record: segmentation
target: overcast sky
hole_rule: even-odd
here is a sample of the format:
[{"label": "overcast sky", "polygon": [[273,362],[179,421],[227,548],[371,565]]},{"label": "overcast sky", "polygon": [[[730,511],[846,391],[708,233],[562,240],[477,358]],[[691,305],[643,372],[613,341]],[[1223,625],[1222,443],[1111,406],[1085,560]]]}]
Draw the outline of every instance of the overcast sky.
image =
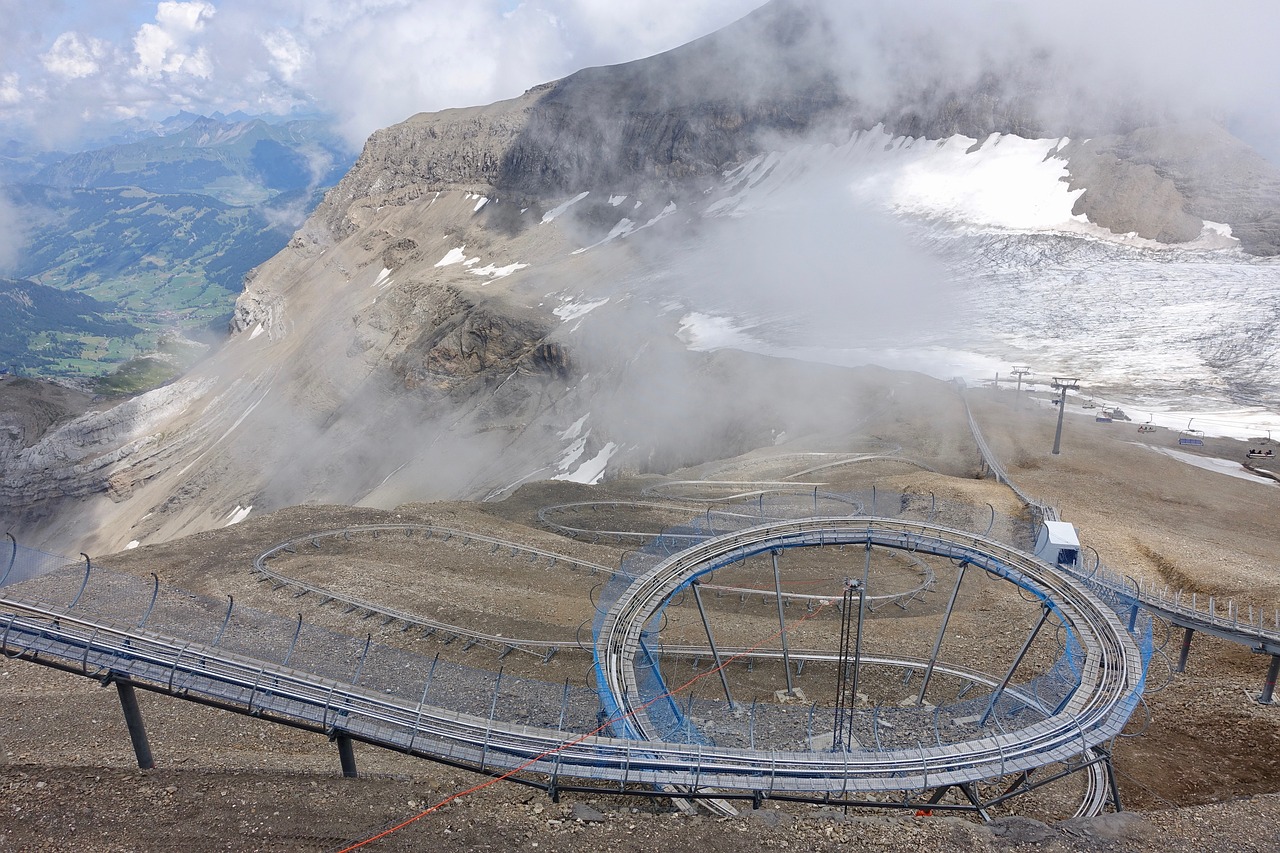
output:
[{"label": "overcast sky", "polygon": [[[195,0],[0,0],[0,138],[32,134],[48,144],[70,144],[84,124],[133,117],[163,118],[180,110],[285,114],[295,110],[330,114],[356,149],[372,130],[404,120],[415,112],[490,103],[588,66],[628,61],[672,48],[728,24],[764,3],[760,0]],[[1016,0],[832,0],[829,7],[848,18],[837,28],[849,31],[849,56],[863,56],[875,67],[877,53],[902,46],[905,32],[929,31],[931,47],[918,57],[920,67],[940,66],[944,80],[993,58],[1044,43],[1067,62],[1073,82],[1098,96],[1167,103],[1222,120],[1280,163],[1280,2],[1276,0],[1075,0],[1068,4]],[[912,73],[899,62],[893,74]]]},{"label": "overcast sky", "polygon": [[764,0],[528,0],[76,0],[0,0],[0,136],[12,136],[16,128],[31,129],[53,142],[70,139],[85,122],[140,116],[161,118],[181,110],[281,114],[296,110],[322,111],[336,117],[344,134],[357,146],[370,132],[423,111],[493,102],[587,66],[623,62],[672,48],[723,26],[762,4]]}]

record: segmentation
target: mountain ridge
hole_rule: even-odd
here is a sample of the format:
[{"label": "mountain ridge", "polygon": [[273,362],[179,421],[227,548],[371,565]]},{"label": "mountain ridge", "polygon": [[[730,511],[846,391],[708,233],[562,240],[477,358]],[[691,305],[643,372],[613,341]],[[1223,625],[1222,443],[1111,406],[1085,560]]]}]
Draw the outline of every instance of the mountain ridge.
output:
[{"label": "mountain ridge", "polygon": [[[844,282],[863,256],[893,245],[860,211],[788,150],[860,159],[859,182],[875,189],[882,159],[902,155],[892,181],[1017,161],[1014,183],[1048,187],[1072,238],[1165,240],[1211,251],[1268,253],[1274,235],[1263,165],[1251,180],[1198,179],[1194,170],[1221,149],[1247,150],[1213,128],[1189,129],[1176,146],[1161,147],[1166,131],[1106,122],[1116,133],[1087,139],[999,136],[998,129],[1043,121],[991,84],[966,112],[952,109],[971,89],[916,82],[913,97],[888,105],[850,99],[839,74],[797,62],[812,41],[830,39],[830,30],[795,13],[827,4],[773,3],[733,27],[656,58],[577,73],[497,104],[420,114],[372,134],[356,162],[281,252],[255,269],[237,301],[229,343],[183,381],[139,406],[164,417],[122,411],[106,435],[127,436],[128,455],[103,446],[95,488],[66,487],[80,502],[60,506],[50,494],[18,509],[26,527],[65,536],[77,514],[104,547],[163,540],[225,523],[246,506],[257,511],[307,501],[393,506],[406,500],[500,497],[529,478],[597,478],[616,471],[664,471],[818,425],[826,402],[801,371],[792,376],[761,356],[695,351],[697,307],[687,288],[708,289],[718,300],[746,299],[762,328],[787,321],[787,300],[815,295],[793,268],[776,269],[778,293],[734,293],[735,280],[761,272],[734,265],[750,241],[764,242],[791,225],[775,217],[737,233],[733,222],[751,220],[750,190],[763,187],[756,207],[767,209],[774,195],[821,195],[820,212],[793,236],[807,246],[821,233],[840,234],[828,248],[845,252],[826,274]],[[765,73],[769,83],[738,104],[724,99],[735,78],[725,62],[745,55],[758,70],[801,68],[799,76]],[[887,327],[901,312],[865,299],[826,313]],[[886,293],[912,294],[899,272],[916,264],[905,248],[890,269],[869,268],[864,277],[886,276]],[[903,128],[972,128],[974,136],[904,136]],[[1237,244],[1203,222],[1211,212],[1240,234]],[[682,268],[713,237],[723,255]],[[57,443],[74,441],[74,430],[53,436],[39,459],[58,458]],[[739,41],[779,51],[775,58],[742,50]],[[101,500],[105,480],[127,500]],[[933,208],[915,206],[905,214],[931,221]],[[1231,171],[1258,165],[1241,153]]]}]

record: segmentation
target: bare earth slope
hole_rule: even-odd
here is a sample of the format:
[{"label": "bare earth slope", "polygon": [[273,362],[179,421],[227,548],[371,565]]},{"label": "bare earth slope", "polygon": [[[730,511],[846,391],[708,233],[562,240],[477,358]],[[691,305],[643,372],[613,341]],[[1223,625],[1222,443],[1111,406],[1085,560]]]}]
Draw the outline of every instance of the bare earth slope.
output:
[{"label": "bare earth slope", "polygon": [[[1044,821],[1002,813],[988,826],[957,817],[851,813],[813,806],[766,807],[734,818],[685,817],[662,802],[572,795],[555,805],[538,792],[500,785],[463,798],[368,848],[373,850],[492,849],[620,850],[861,849],[880,851],[1270,851],[1280,843],[1280,715],[1254,701],[1266,662],[1232,645],[1197,636],[1188,670],[1151,694],[1114,752],[1127,814],[1060,822],[1059,806],[1033,799],[1025,805]],[[21,661],[0,660],[0,790],[4,790],[0,850],[333,850],[362,839],[482,780],[464,773],[358,746],[361,779],[340,779],[335,749],[322,738],[148,694],[140,697],[159,769],[136,771],[114,691]],[[1054,504],[1114,570],[1271,608],[1280,606],[1280,543],[1267,533],[1280,505],[1280,488],[1198,469],[1149,449],[1178,446],[1172,433],[1138,434],[1133,425],[1068,419],[1061,456],[1050,455],[1055,409],[977,390],[969,397],[991,444],[1022,488]],[[208,596],[215,609],[231,594],[241,606],[294,614],[351,635],[395,642],[401,632],[256,582],[247,570],[256,552],[305,533],[358,524],[416,521],[495,535],[607,564],[620,558],[627,544],[582,544],[539,527],[536,512],[547,504],[632,497],[659,477],[589,486],[550,482],[527,486],[501,502],[410,504],[392,511],[331,506],[295,507],[214,531],[103,558],[99,565]],[[813,465],[802,454],[900,447],[900,455],[942,473],[889,459],[811,472],[832,490],[905,490],[971,504],[980,526],[990,503],[1005,512],[1017,507],[1007,488],[977,477],[978,456],[953,389],[923,377],[886,372],[858,379],[878,400],[850,430],[798,434],[784,444],[674,472],[673,479],[764,479]],[[555,636],[590,614],[591,578],[567,573],[563,579],[483,549],[439,547],[429,567],[371,549],[366,562],[331,563],[320,578],[366,597],[511,634],[541,623]],[[422,649],[483,667],[578,683],[585,678],[583,660],[564,653],[546,666],[422,639]],[[948,644],[949,655],[977,654],[1007,627],[976,598],[955,616],[961,629]],[[1243,444],[1223,441],[1205,454],[1241,458]],[[817,692],[825,675],[807,668],[799,683]],[[1153,662],[1153,683],[1169,679],[1167,660]],[[737,610],[746,627],[759,617]],[[1163,650],[1176,655],[1176,637]]]}]

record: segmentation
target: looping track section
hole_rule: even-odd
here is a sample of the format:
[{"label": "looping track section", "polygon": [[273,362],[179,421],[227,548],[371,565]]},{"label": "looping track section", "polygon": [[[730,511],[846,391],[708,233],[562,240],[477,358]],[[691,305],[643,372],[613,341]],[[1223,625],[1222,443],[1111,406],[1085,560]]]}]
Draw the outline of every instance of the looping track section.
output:
[{"label": "looping track section", "polygon": [[[690,769],[680,781],[667,774],[664,780],[730,790],[767,788],[770,792],[875,793],[958,786],[1067,761],[1101,746],[1119,734],[1140,700],[1145,675],[1143,655],[1117,615],[1082,582],[1029,555],[989,538],[942,526],[875,517],[812,518],[770,523],[712,538],[670,556],[627,586],[597,622],[595,634],[595,672],[604,711],[613,721],[614,734],[630,740],[653,741],[656,732],[649,711],[655,700],[651,690],[640,690],[646,668],[652,673],[652,655],[646,644],[649,628],[671,597],[703,575],[758,554],[786,549],[846,545],[864,545],[940,556],[981,569],[1035,597],[1071,636],[1073,682],[1063,701],[1046,716],[1022,728],[1006,729],[965,740],[910,749],[873,750],[854,745],[848,750],[796,752],[727,749],[703,744],[685,746]],[[654,742],[655,753],[681,748]]]}]

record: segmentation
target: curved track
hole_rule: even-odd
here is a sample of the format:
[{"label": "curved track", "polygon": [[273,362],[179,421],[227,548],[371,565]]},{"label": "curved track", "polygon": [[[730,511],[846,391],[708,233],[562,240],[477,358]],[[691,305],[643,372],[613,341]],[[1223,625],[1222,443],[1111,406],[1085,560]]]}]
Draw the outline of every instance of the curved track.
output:
[{"label": "curved track", "polygon": [[[966,562],[1018,585],[1039,598],[1076,636],[1083,650],[1078,683],[1065,704],[1048,718],[1027,728],[960,743],[909,750],[824,753],[770,753],[768,771],[771,789],[869,793],[967,784],[1013,772],[1028,771],[1086,753],[1119,734],[1136,705],[1142,689],[1142,656],[1115,613],[1082,584],[1042,562],[993,540],[940,526],[869,517],[810,519],[761,526],[709,540],[671,557],[634,582],[616,601],[600,624],[596,642],[597,678],[617,733],[636,738],[650,737],[652,729],[636,668],[646,625],[671,596],[702,574],[755,554],[783,548],[846,544],[864,544],[934,554]],[[741,777],[720,767],[708,773],[706,752],[700,752],[700,784],[731,788],[742,784]],[[737,753],[734,757],[746,773],[761,772],[759,755]]]},{"label": "curved track", "polygon": [[[576,638],[548,639],[519,638],[489,633],[425,617],[300,579],[271,568],[270,561],[285,554],[294,554],[309,547],[319,548],[322,540],[359,534],[402,533],[407,537],[418,535],[421,542],[438,536],[441,541],[477,542],[492,546],[494,551],[507,548],[511,554],[528,554],[533,562],[545,558],[548,570],[560,563],[590,574],[614,575],[616,569],[491,536],[429,525],[411,524],[388,524],[359,526],[311,533],[278,544],[257,555],[252,568],[261,581],[273,583],[276,589],[293,589],[296,597],[313,594],[320,605],[335,602],[346,606],[348,612],[365,618],[380,617],[382,626],[397,623],[405,630],[418,630],[425,636],[437,635],[447,640],[462,639],[466,648],[477,645],[497,651],[501,656],[517,650],[548,660],[561,650],[575,649],[590,652]],[[935,579],[933,569],[920,562],[921,583],[904,591],[868,596],[867,600],[876,604],[896,603],[903,606],[933,587]],[[774,596],[774,591],[707,583],[701,588],[718,595],[757,596]],[[785,591],[781,594],[784,600],[810,604],[828,600],[830,596]],[[710,653],[709,648],[672,646],[667,649],[673,656],[702,657]],[[828,653],[798,650],[791,654],[797,660],[829,660]],[[772,649],[759,649],[749,657],[769,659]],[[690,539],[704,540],[706,535],[690,535]],[[681,534],[662,533],[667,539]],[[757,518],[739,513],[740,518]]]},{"label": "curved track", "polygon": [[[1244,612],[1232,601],[1222,602],[1212,596],[1188,595],[1165,586],[1157,588],[1141,583],[1133,584],[1125,578],[1102,572],[1072,571],[1076,577],[1088,577],[1092,583],[1107,587],[1117,597],[1131,600],[1138,606],[1182,628],[1201,632],[1245,646],[1258,653],[1280,656],[1280,608],[1269,615],[1250,606]],[[984,463],[998,481],[1008,486],[1022,502],[1047,520],[1056,520],[1058,516],[1055,508],[1023,492],[1012,480],[983,435],[961,388],[961,395],[972,434]]]}]

